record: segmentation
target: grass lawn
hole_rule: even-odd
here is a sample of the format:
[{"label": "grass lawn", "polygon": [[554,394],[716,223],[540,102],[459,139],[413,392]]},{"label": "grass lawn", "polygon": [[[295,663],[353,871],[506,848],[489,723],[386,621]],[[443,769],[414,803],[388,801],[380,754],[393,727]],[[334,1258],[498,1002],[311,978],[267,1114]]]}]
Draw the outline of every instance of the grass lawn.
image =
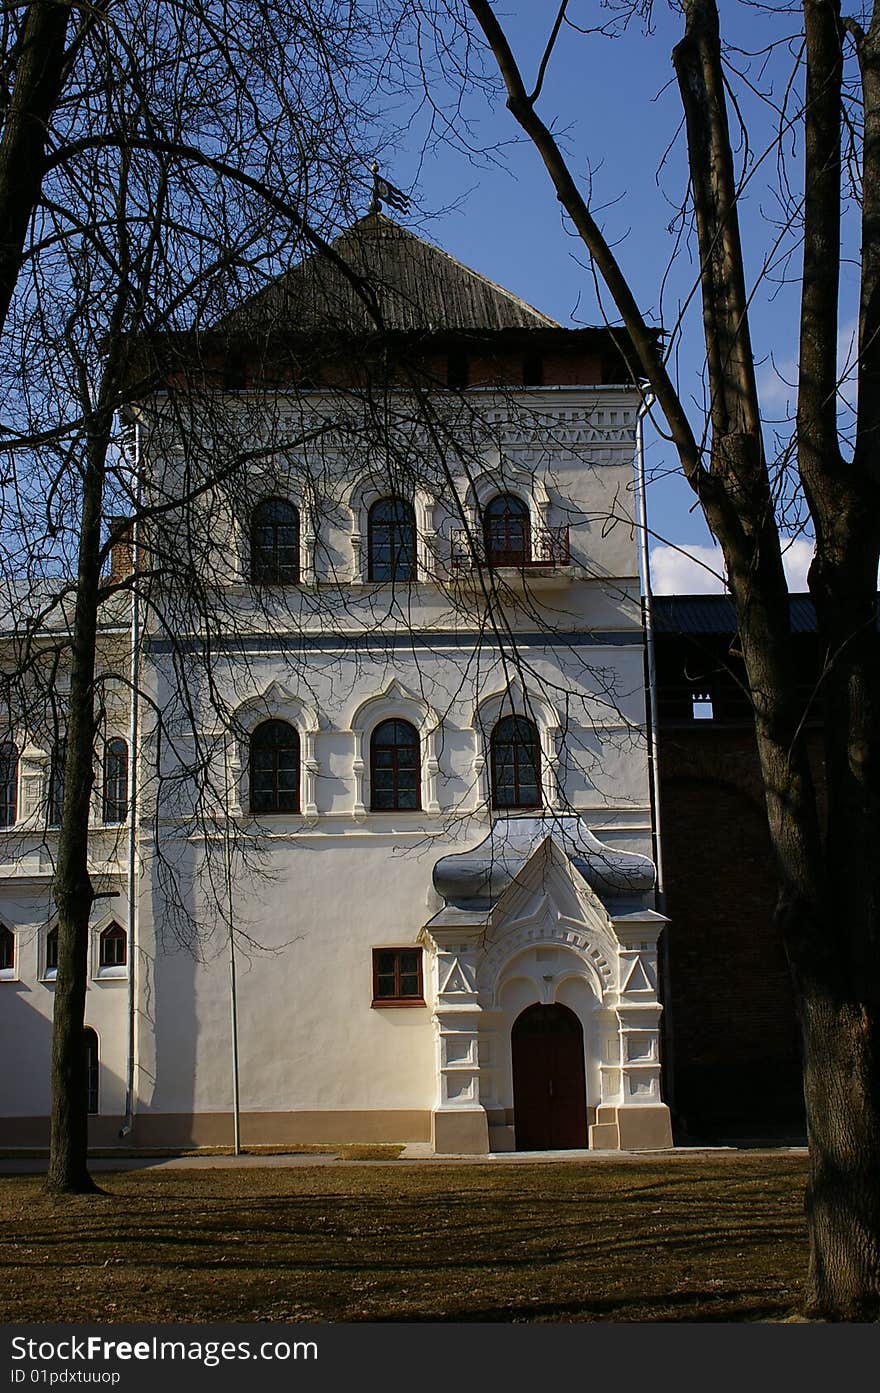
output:
[{"label": "grass lawn", "polygon": [[796,1312],[807,1253],[802,1202],[806,1163],[800,1156],[734,1155],[611,1160],[578,1165],[398,1165],[118,1172],[98,1174],[103,1196],[57,1201],[42,1194],[40,1177],[0,1177],[0,1263],[0,1316],[5,1321],[275,1321],[438,1320],[531,1321],[786,1319]]}]

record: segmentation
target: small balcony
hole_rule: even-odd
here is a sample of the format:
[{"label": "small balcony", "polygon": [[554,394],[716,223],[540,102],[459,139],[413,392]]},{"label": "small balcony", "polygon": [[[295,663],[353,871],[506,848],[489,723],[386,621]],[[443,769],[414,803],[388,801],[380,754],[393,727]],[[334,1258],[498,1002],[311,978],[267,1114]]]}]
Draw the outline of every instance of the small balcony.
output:
[{"label": "small balcony", "polygon": [[568,526],[530,528],[521,536],[488,539],[484,532],[458,528],[451,533],[450,566],[451,574],[456,578],[478,577],[481,571],[490,570],[503,573],[506,582],[511,582],[519,575],[527,584],[544,579],[555,579],[556,583],[567,583],[572,576]]}]

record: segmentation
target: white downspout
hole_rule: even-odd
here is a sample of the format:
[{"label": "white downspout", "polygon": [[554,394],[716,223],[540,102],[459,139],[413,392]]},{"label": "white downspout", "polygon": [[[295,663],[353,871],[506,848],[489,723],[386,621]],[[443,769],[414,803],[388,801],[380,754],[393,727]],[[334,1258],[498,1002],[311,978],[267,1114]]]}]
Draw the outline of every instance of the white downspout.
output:
[{"label": "white downspout", "polygon": [[131,537],[132,590],[131,595],[130,662],[129,783],[127,882],[128,926],[128,976],[127,989],[128,1035],[127,1042],[125,1112],[123,1125],[118,1135],[121,1140],[131,1134],[135,1109],[135,1094],[134,1083],[136,1048],[135,974],[137,957],[137,878],[139,766],[139,700],[141,628],[139,594],[140,536],[140,515],[142,504],[142,482],[140,448],[140,424],[134,423],[134,463],[136,478],[136,505]]},{"label": "white downspout", "polygon": [[230,829],[231,790],[228,740],[224,742],[225,784],[226,806],[224,810],[224,868],[226,884],[229,972],[233,1119],[233,1152],[237,1157],[241,1151],[239,1062],[235,944],[234,935],[234,899]]},{"label": "white downspout", "polygon": [[644,419],[654,402],[653,394],[647,393],[637,414],[636,433],[636,460],[640,572],[642,596],[642,609],[645,634],[648,696],[648,746],[653,802],[655,842],[654,850],[657,875],[656,893],[658,911],[663,912],[665,897],[665,883],[663,869],[659,784],[658,721],[658,708],[655,640],[653,622],[653,597],[651,581],[644,452]]},{"label": "white downspout", "polygon": [[[644,451],[644,419],[655,401],[653,393],[647,392],[637,413],[636,432],[636,468],[638,508],[639,551],[643,620],[645,635],[648,699],[648,743],[650,786],[654,834],[654,857],[656,869],[656,909],[665,914],[666,892],[663,856],[658,732],[659,724],[655,637],[653,619],[653,596],[651,580]],[[674,1102],[674,1051],[672,1043],[672,1017],[664,1010],[663,1033],[667,1047],[663,1064],[664,1090],[671,1107]],[[660,954],[665,998],[669,1000],[670,976],[668,934],[664,931],[660,940]]]}]

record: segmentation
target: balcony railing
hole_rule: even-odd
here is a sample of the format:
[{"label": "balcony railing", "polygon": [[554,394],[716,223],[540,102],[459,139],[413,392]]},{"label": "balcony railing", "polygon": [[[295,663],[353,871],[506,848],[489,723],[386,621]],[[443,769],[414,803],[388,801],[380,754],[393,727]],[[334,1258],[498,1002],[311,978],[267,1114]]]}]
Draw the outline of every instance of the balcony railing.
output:
[{"label": "balcony railing", "polygon": [[569,530],[567,526],[530,529],[527,547],[495,545],[487,552],[486,539],[481,532],[455,528],[451,535],[451,568],[454,573],[469,572],[478,567],[487,566],[494,569],[504,567],[526,570],[545,569],[570,565]]}]

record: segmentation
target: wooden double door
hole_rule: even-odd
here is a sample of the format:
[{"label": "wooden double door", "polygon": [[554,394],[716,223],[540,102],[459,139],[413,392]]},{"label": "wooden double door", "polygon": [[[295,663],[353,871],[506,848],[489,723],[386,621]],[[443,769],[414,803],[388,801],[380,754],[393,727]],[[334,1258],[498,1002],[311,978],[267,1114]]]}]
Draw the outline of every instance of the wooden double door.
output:
[{"label": "wooden double door", "polygon": [[512,1029],[512,1052],[515,1136],[517,1150],[547,1150],[587,1148],[588,1142],[583,1030],[577,1016],[565,1006],[536,1004],[521,1012]]}]

